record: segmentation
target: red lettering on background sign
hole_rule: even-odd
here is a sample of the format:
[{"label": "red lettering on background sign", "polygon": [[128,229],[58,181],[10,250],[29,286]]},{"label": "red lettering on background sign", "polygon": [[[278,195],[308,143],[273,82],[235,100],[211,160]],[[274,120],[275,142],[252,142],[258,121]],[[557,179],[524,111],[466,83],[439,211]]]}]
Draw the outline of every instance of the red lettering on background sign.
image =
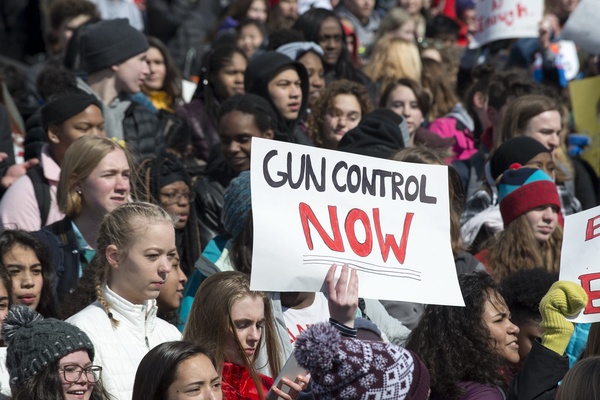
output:
[{"label": "red lettering on background sign", "polygon": [[586,229],[586,237],[585,241],[587,241],[595,238],[599,236],[600,236],[600,231],[596,232],[597,229],[600,228],[600,223],[596,224],[595,223],[596,221],[600,219],[600,215],[599,215],[588,220],[587,226]]},{"label": "red lettering on background sign", "polygon": [[595,314],[600,313],[600,307],[593,305],[593,300],[597,300],[600,299],[600,291],[592,291],[591,286],[591,282],[600,279],[600,273],[593,273],[579,276],[582,288],[584,289],[587,294],[588,298],[588,303],[584,310],[584,314]]}]

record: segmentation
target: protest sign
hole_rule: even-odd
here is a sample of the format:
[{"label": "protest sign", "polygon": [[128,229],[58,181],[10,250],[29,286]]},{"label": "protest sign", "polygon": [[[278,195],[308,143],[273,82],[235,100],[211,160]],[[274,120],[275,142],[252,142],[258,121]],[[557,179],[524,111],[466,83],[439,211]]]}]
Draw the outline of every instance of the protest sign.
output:
[{"label": "protest sign", "polygon": [[582,323],[600,322],[600,265],[597,260],[600,250],[600,206],[595,208],[587,210],[565,217],[563,241],[561,253],[561,262],[560,279],[574,282],[581,285],[588,295],[588,304],[577,316],[570,318],[573,322]]},{"label": "protest sign", "polygon": [[347,264],[358,271],[360,296],[368,298],[409,301],[432,304],[463,305],[451,248],[447,167],[399,162],[268,140],[254,138],[252,144],[251,187],[254,234],[251,285],[252,290],[277,291],[321,291],[327,271],[332,264]]},{"label": "protest sign", "polygon": [[477,21],[477,30],[474,34],[474,38],[469,44],[469,48],[478,48],[493,41],[505,39],[522,38],[534,38],[539,36],[539,24],[542,18],[543,8],[543,0],[479,0],[476,5]]},{"label": "protest sign", "polygon": [[562,38],[574,41],[583,49],[592,54],[600,54],[600,26],[598,23],[598,1],[580,1],[576,8],[570,15],[561,33]]},{"label": "protest sign", "polygon": [[588,161],[595,170],[596,174],[600,174],[600,123],[598,117],[600,113],[600,76],[596,76],[579,80],[574,80],[569,83],[569,92],[571,101],[576,132],[589,136],[592,144],[583,151],[583,158]]}]

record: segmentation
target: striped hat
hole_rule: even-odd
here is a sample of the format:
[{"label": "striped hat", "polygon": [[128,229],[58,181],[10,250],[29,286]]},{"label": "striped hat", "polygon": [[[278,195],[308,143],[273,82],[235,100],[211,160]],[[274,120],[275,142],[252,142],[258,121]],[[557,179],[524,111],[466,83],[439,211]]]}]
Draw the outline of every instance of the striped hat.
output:
[{"label": "striped hat", "polygon": [[500,210],[505,228],[516,218],[525,213],[540,206],[555,205],[559,210],[561,206],[560,200],[556,186],[553,180],[543,171],[539,169],[529,168],[508,169],[502,176],[498,188],[498,196],[500,204]]}]

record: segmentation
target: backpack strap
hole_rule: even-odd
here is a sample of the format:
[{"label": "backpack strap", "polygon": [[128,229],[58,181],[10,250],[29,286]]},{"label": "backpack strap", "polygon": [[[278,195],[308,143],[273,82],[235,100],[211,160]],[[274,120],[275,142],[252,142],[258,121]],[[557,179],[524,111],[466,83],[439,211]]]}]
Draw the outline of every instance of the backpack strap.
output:
[{"label": "backpack strap", "polygon": [[48,181],[44,175],[42,166],[38,164],[27,171],[27,175],[31,180],[34,188],[35,196],[37,201],[40,214],[41,222],[42,227],[46,225],[50,207],[51,200],[50,191],[50,186]]}]

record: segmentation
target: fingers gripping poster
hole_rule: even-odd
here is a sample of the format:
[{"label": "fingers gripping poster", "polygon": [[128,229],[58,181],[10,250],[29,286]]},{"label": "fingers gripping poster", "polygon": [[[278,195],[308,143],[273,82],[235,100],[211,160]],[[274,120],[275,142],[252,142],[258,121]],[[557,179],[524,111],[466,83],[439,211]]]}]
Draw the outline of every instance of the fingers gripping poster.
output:
[{"label": "fingers gripping poster", "polygon": [[252,144],[251,187],[254,234],[251,285],[252,290],[275,291],[321,291],[325,276],[330,266],[347,264],[358,271],[360,296],[367,298],[410,301],[430,304],[463,305],[451,249],[448,180],[447,167],[399,162],[268,140],[254,138]]}]

